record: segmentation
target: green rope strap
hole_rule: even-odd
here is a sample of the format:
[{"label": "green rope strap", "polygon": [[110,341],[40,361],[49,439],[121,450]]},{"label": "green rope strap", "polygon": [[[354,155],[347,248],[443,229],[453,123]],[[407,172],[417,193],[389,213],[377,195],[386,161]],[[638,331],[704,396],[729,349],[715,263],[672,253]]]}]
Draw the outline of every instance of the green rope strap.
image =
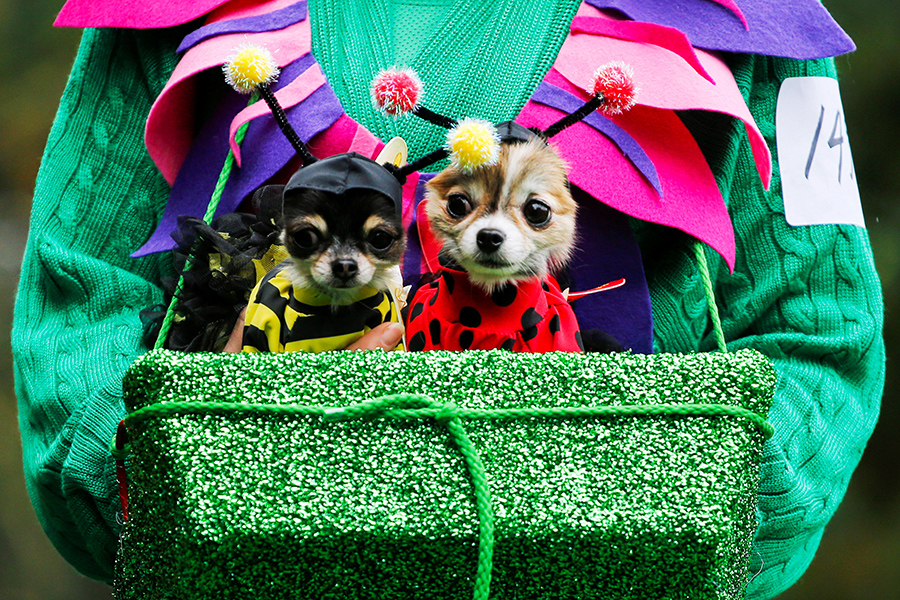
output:
[{"label": "green rope strap", "polygon": [[701,242],[695,241],[693,246],[710,312],[714,335],[716,340],[718,349],[723,352],[727,352],[727,348],[720,316],[716,302],[707,259],[704,247]]},{"label": "green rope strap", "polygon": [[747,419],[760,430],[767,440],[774,432],[774,428],[759,414],[741,407],[710,404],[674,404],[547,408],[462,409],[452,402],[442,403],[422,394],[398,394],[384,396],[345,407],[327,407],[303,405],[266,405],[213,402],[179,402],[159,403],[143,407],[129,414],[125,421],[128,426],[155,418],[191,414],[207,415],[316,416],[326,421],[339,421],[380,418],[403,419],[432,419],[446,428],[457,448],[462,455],[472,481],[479,524],[478,555],[473,600],[489,600],[494,540],[493,512],[490,489],[481,458],[463,427],[462,419],[485,419],[496,420],[546,418],[573,418],[656,415],[711,417],[730,416]]},{"label": "green rope strap", "polygon": [[[317,416],[332,421],[379,417],[399,419],[430,418],[437,419],[448,416],[448,411],[462,419],[501,420],[540,418],[605,418],[621,416],[655,416],[712,417],[730,416],[747,419],[768,439],[774,434],[774,427],[760,415],[746,408],[716,404],[671,404],[571,407],[484,409],[462,409],[452,403],[442,404],[425,395],[415,394],[398,394],[380,397],[351,406],[330,408],[306,405],[244,404],[218,402],[173,402],[152,404],[136,410],[125,418],[128,426],[154,418],[192,414],[254,414],[262,416]],[[410,402],[419,403],[411,407]]]},{"label": "green rope strap", "polygon": [[[235,163],[235,156],[230,148],[224,163],[203,219],[206,224],[210,224],[216,212],[226,185],[229,179]],[[184,275],[180,276],[160,329],[154,348],[159,349],[163,347],[175,316],[175,308],[184,284]],[[235,135],[235,141],[238,146],[242,143],[250,123],[246,122],[240,126]],[[248,106],[256,102],[260,94],[254,90],[248,102]],[[191,264],[189,260],[184,265],[184,273],[190,269]]]}]

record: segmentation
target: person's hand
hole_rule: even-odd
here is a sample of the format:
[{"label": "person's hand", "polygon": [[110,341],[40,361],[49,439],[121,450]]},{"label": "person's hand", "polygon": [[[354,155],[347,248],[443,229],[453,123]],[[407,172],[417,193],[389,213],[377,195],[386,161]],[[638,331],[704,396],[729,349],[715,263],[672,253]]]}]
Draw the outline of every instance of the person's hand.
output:
[{"label": "person's hand", "polygon": [[[393,350],[402,340],[403,328],[399,323],[389,322],[378,326],[347,347],[346,350],[369,350],[376,349]],[[242,338],[246,308],[238,318],[235,326],[222,352],[240,352],[242,348]]]},{"label": "person's hand", "polygon": [[376,349],[393,350],[401,341],[403,332],[403,328],[399,323],[391,322],[380,324],[376,327],[346,348],[348,350],[371,350]]},{"label": "person's hand", "polygon": [[246,306],[242,311],[237,320],[234,328],[227,342],[222,351],[224,352],[233,353],[241,352],[243,344],[242,340],[246,310]]}]

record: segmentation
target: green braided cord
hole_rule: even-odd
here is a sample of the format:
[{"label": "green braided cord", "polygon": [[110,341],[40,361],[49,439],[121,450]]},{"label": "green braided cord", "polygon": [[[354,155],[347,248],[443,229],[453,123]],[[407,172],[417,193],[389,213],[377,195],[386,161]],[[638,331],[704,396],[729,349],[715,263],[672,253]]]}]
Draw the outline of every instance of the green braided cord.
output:
[{"label": "green braided cord", "polygon": [[[320,406],[297,405],[241,404],[218,402],[173,402],[152,404],[136,410],[126,417],[126,422],[129,426],[152,418],[190,414],[238,414],[319,416],[330,421],[377,417],[400,419],[427,418],[438,418],[444,406],[427,396],[419,394],[398,394],[385,396],[346,407],[324,408]],[[541,418],[579,418],[629,416],[661,416],[706,417],[729,416],[747,419],[760,430],[767,440],[774,434],[774,427],[760,415],[744,407],[714,404],[656,404],[652,405],[483,409],[469,409],[457,408],[454,413],[462,419],[499,420]]]},{"label": "green braided cord", "polygon": [[125,420],[128,426],[154,418],[193,414],[211,414],[216,415],[239,414],[254,414],[262,416],[323,416],[324,410],[318,406],[241,404],[214,402],[170,402],[150,405],[137,410],[128,415]]},{"label": "green braided cord", "polygon": [[[234,152],[230,148],[224,163],[203,219],[205,223],[210,224],[214,216],[231,173],[235,162]],[[159,349],[163,347],[175,316],[175,306],[184,284],[184,278],[183,273],[179,278],[172,298],[161,326],[154,348]],[[239,147],[242,142],[249,126],[249,121],[240,126],[235,135],[235,142]],[[260,94],[255,90],[251,95],[248,102],[248,106],[256,102]],[[184,272],[190,270],[190,261],[185,261]]]},{"label": "green braided cord", "polygon": [[455,404],[449,403],[439,412],[438,423],[443,422],[464,459],[473,484],[479,525],[478,557],[473,596],[473,600],[488,600],[490,593],[494,539],[493,511],[490,488],[486,478],[485,469],[478,453],[467,434],[457,413]]},{"label": "green braided cord", "polygon": [[694,242],[693,246],[703,285],[709,306],[714,333],[719,351],[727,352],[726,344],[720,316],[716,302],[707,259],[702,243],[699,240]]}]

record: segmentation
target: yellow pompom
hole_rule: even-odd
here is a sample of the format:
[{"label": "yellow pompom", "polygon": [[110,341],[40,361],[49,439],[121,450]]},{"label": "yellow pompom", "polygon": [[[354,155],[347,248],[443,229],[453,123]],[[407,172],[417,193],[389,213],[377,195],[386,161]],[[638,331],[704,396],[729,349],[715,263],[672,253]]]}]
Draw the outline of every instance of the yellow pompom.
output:
[{"label": "yellow pompom", "polygon": [[465,172],[469,172],[480,167],[493,165],[498,162],[500,151],[500,137],[494,125],[484,120],[469,118],[464,118],[447,133],[447,147],[452,165]]},{"label": "yellow pompom", "polygon": [[226,82],[240,93],[250,93],[259,86],[272,84],[279,75],[279,70],[271,53],[266,49],[260,46],[248,44],[236,49],[233,54],[223,66]]}]

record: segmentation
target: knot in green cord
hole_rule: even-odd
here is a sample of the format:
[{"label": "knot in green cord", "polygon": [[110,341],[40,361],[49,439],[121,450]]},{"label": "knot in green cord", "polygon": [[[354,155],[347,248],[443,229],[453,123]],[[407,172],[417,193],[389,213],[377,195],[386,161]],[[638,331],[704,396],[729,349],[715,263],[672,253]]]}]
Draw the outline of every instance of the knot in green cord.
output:
[{"label": "knot in green cord", "polygon": [[117,444],[117,440],[115,435],[111,441],[109,450],[111,454],[115,460],[125,460],[129,456],[130,452],[130,444],[126,444],[120,448]]},{"label": "knot in green cord", "polygon": [[451,420],[459,417],[459,407],[453,402],[451,401],[444,404],[439,410],[435,416],[435,419],[439,424],[444,425]]},{"label": "knot in green cord", "polygon": [[489,600],[494,540],[493,510],[490,491],[483,463],[475,447],[469,438],[459,418],[460,410],[456,403],[450,401],[442,404],[428,396],[420,394],[396,394],[377,398],[350,406],[325,408],[321,413],[323,420],[331,422],[386,416],[397,418],[421,418],[433,415],[437,423],[446,429],[463,458],[472,482],[475,498],[476,511],[479,521],[478,556],[473,595],[473,600]]},{"label": "knot in green cord", "polygon": [[128,433],[124,419],[118,423],[116,434],[113,437],[111,441],[109,450],[114,459],[118,461],[122,461],[126,459],[130,453],[130,446]]}]

